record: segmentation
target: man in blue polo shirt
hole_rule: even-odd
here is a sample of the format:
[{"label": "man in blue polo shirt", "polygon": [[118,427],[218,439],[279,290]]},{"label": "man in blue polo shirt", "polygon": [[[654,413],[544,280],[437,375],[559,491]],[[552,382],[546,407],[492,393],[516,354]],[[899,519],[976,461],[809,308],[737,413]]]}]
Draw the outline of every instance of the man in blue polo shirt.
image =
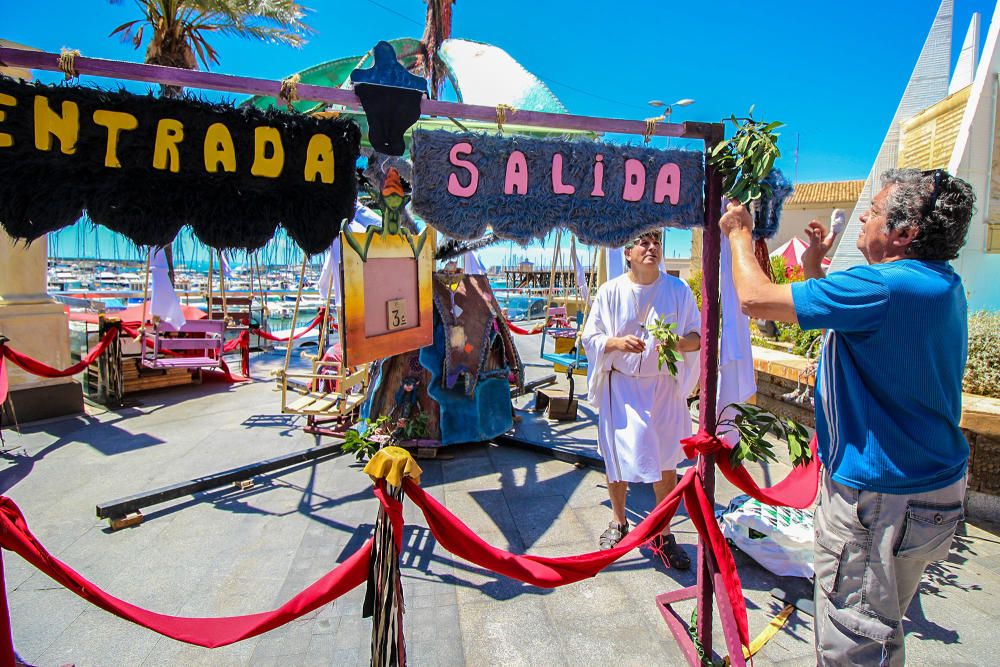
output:
[{"label": "man in blue polo shirt", "polygon": [[945,558],[963,513],[969,448],[960,428],[962,385],[967,349],[967,307],[962,281],[949,264],[965,242],[974,202],[971,186],[941,170],[888,170],[869,211],[861,216],[863,226],[856,244],[870,264],[824,276],[821,264],[834,238],[815,220],[807,230],[811,243],[803,258],[806,282],[773,286],[755,261],[751,239],[752,219],[743,206],[731,205],[719,224],[732,245],[734,283],[743,309],[750,317],[797,323],[804,329],[825,329],[826,337],[816,382],[816,420],[820,459],[824,465],[819,504],[815,517],[815,626],[817,661],[819,665],[902,665],[904,661],[903,618],[928,563]]}]

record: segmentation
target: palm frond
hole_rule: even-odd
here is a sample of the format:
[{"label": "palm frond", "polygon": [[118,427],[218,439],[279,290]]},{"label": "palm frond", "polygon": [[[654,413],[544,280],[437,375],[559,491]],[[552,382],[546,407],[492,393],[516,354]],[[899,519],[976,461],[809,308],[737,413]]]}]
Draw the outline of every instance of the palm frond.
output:
[{"label": "palm frond", "polygon": [[[189,54],[193,53],[205,68],[219,63],[219,54],[207,40],[214,34],[239,37],[269,43],[298,47],[305,43],[306,36],[316,32],[303,21],[309,10],[293,0],[134,0],[143,17],[118,26],[110,35],[120,35],[123,41],[131,41],[135,49],[141,46],[146,27],[150,28],[152,38],[150,53],[180,53],[178,39],[183,41]],[[185,66],[196,66],[191,58]],[[109,0],[117,5],[123,0]]]}]

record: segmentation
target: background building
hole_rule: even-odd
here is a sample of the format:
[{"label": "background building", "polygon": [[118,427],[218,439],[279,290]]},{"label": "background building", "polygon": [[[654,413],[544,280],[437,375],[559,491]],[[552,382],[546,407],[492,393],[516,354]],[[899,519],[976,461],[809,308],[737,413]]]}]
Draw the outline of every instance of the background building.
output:
[{"label": "background building", "polygon": [[[782,210],[780,227],[776,236],[767,242],[768,249],[772,252],[796,236],[805,240],[805,227],[815,218],[828,225],[833,210],[839,208],[849,213],[855,208],[865,182],[864,180],[840,181],[796,184],[792,196],[786,201]],[[835,251],[844,235],[840,235],[835,241],[833,251]]]}]

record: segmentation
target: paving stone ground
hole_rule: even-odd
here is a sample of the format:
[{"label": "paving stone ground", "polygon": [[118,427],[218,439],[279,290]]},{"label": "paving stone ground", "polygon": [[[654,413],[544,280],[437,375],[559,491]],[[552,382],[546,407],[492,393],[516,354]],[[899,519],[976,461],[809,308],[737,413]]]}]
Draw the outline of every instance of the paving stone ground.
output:
[{"label": "paving stone ground", "polygon": [[[300,465],[257,478],[251,490],[218,489],[148,509],[142,526],[112,533],[93,513],[98,503],[314,446],[297,419],[278,415],[279,398],[268,380],[245,385],[212,384],[139,396],[142,404],[116,411],[90,409],[87,415],[27,426],[5,434],[8,445],[21,448],[0,461],[0,490],[20,505],[36,535],[56,556],[114,595],[160,612],[192,616],[246,614],[276,607],[344,559],[366,540],[378,511],[366,476],[349,456]],[[595,578],[552,591],[528,586],[456,560],[437,545],[416,508],[407,503],[403,573],[407,646],[410,665],[678,665],[683,661],[652,600],[657,593],[693,584],[694,574],[665,569],[642,552],[633,552]],[[6,581],[16,649],[28,663],[41,666],[262,665],[367,665],[371,622],[361,618],[363,587],[285,627],[229,647],[207,650],[167,639],[93,608],[13,555],[5,553]],[[559,556],[591,551],[610,517],[602,472],[525,450],[481,444],[447,449],[445,458],[423,461],[423,486],[487,541],[515,552]],[[907,617],[908,654],[912,665],[994,665],[992,646],[1000,612],[1000,533],[995,526],[965,524],[948,560],[931,568]],[[808,588],[804,580],[778,579],[738,552],[736,558],[747,597],[751,634],[757,634],[783,605],[769,594],[775,586]],[[812,660],[812,619],[799,611],[755,659],[757,665],[810,665]],[[583,422],[552,427],[525,411],[522,431],[550,443],[570,444],[584,453],[593,449],[593,430]],[[653,506],[652,490],[639,486],[629,498],[632,519],[639,520]],[[696,532],[682,513],[672,528],[693,557]],[[265,379],[281,358],[274,354],[254,360],[254,376]],[[535,341],[521,341],[533,377],[547,370],[532,358]],[[716,506],[724,507],[736,491],[720,480]],[[777,465],[761,474],[777,479],[785,469]]]}]

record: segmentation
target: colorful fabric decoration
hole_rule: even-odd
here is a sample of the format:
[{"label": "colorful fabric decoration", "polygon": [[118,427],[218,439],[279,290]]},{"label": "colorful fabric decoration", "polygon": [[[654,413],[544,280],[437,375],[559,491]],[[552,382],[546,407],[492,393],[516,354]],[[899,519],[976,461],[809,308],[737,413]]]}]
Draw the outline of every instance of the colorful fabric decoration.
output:
[{"label": "colorful fabric decoration", "polygon": [[372,51],[374,63],[371,68],[354,70],[350,76],[356,94],[360,98],[367,118],[369,130],[369,142],[374,150],[388,155],[401,156],[405,150],[404,133],[419,119],[421,102],[427,91],[426,80],[409,72],[397,60],[395,50],[387,41],[379,41]]},{"label": "colorful fabric decoration", "polygon": [[581,140],[577,141],[418,130],[413,133],[413,211],[446,235],[461,239],[480,238],[490,226],[497,236],[524,244],[542,238],[556,227],[568,227],[583,243],[617,247],[646,231],[666,226],[688,228],[703,225],[704,160],[701,152],[612,145]]},{"label": "colorful fabric decoration", "polygon": [[124,235],[139,245],[165,246],[188,224],[201,241],[214,248],[255,250],[272,238],[279,223],[302,249],[311,254],[325,250],[340,231],[342,220],[352,218],[357,191],[356,162],[359,154],[360,130],[352,120],[322,119],[279,111],[207,103],[191,98],[160,98],[67,85],[51,86],[0,78],[0,224],[13,238],[29,242],[78,221],[85,211],[92,221]]}]

